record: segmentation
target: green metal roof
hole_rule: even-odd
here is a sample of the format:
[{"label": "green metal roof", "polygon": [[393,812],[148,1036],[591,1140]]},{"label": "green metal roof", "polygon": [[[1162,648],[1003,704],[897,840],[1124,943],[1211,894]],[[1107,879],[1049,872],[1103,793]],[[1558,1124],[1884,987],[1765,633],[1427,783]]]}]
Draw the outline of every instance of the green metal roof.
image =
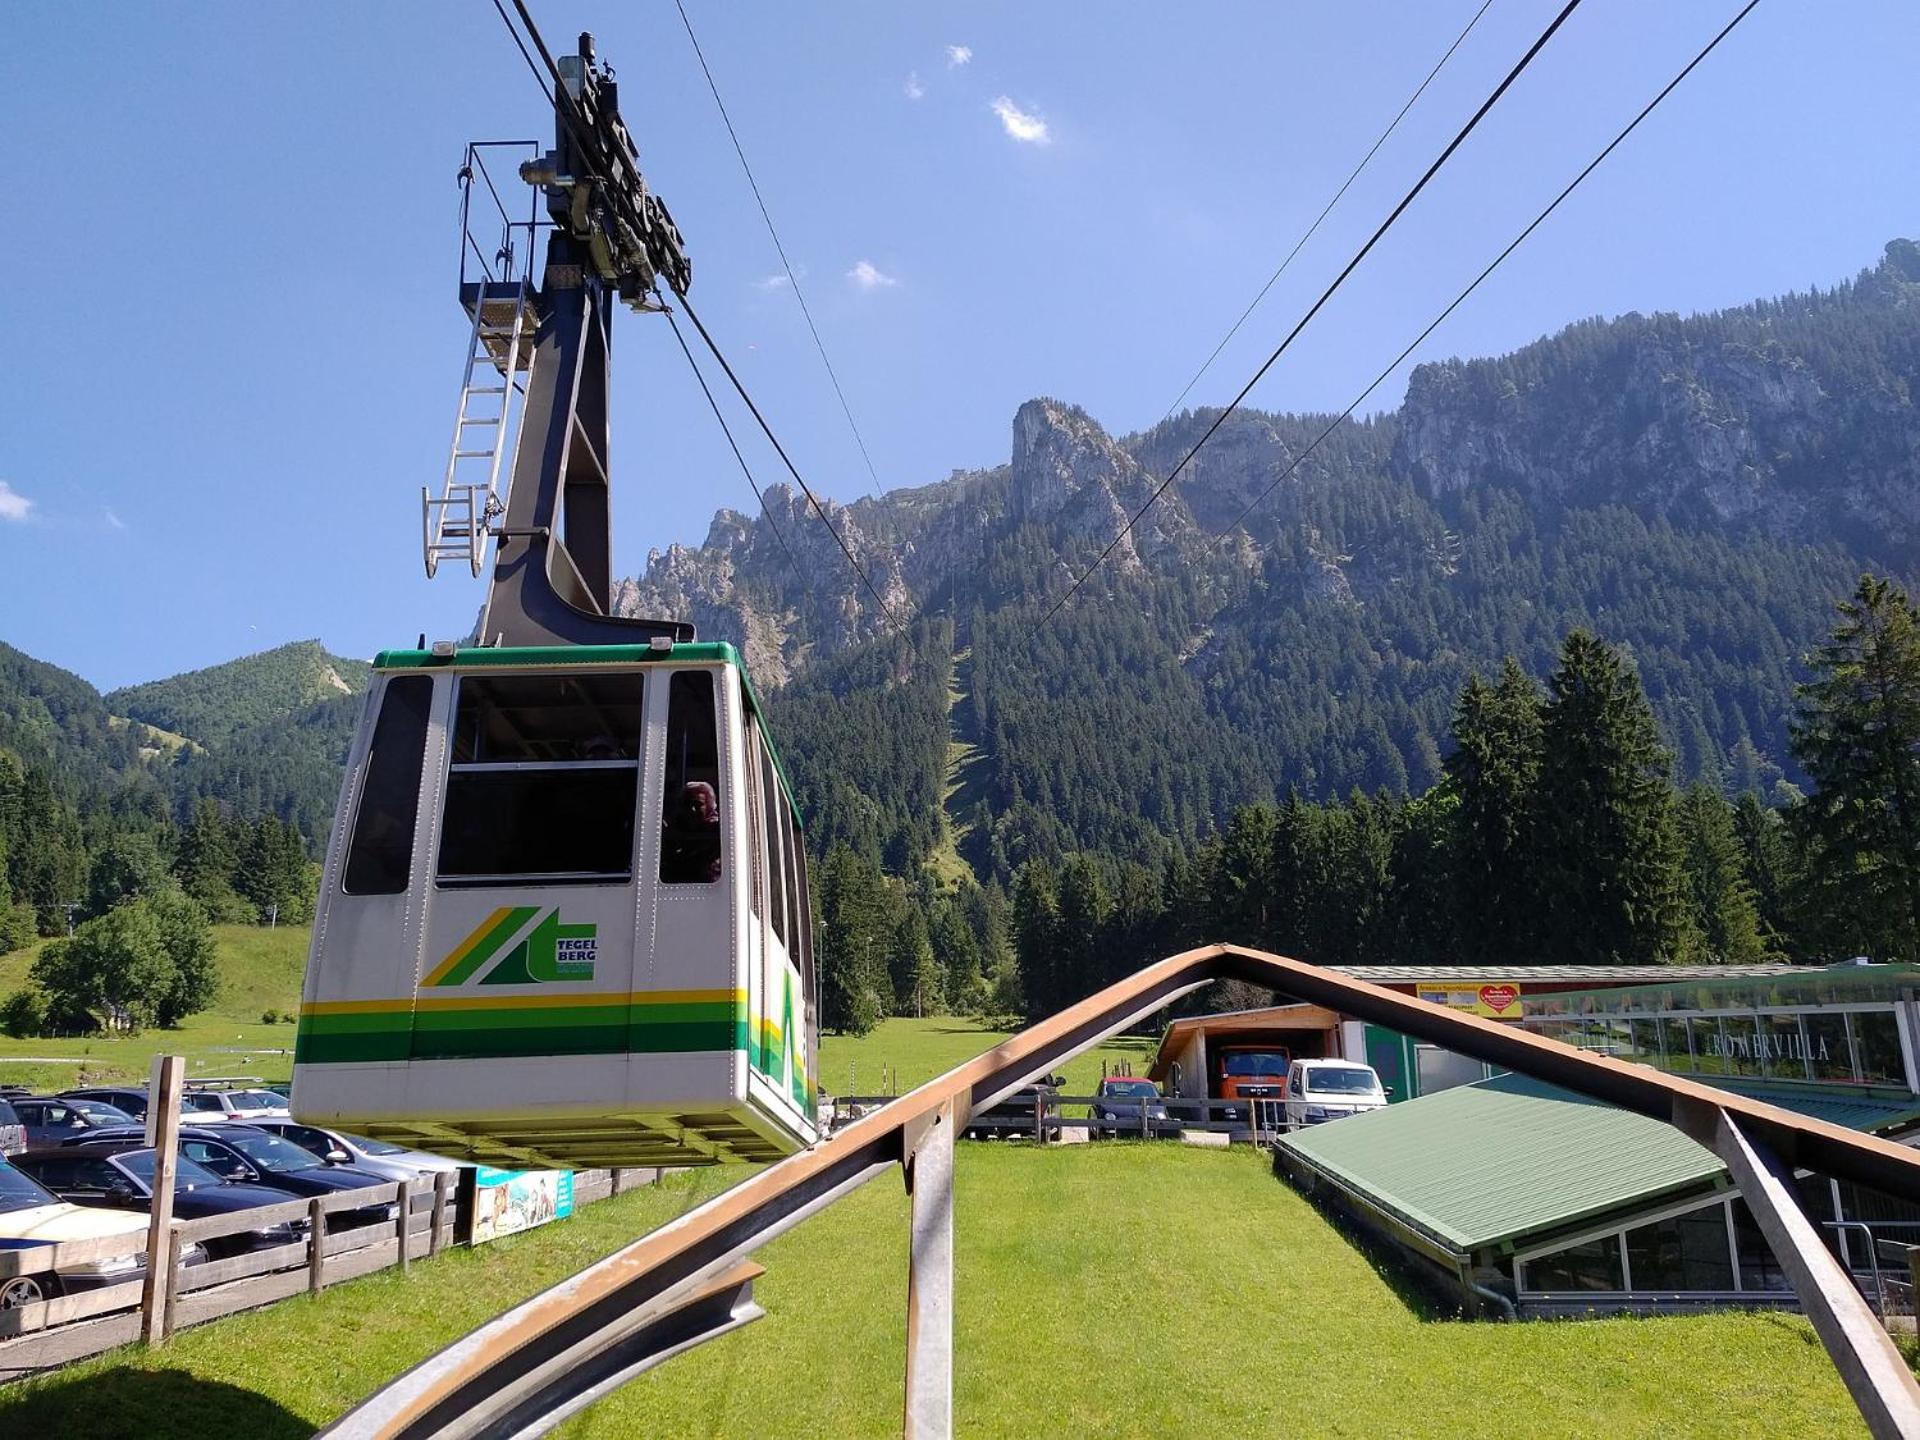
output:
[{"label": "green metal roof", "polygon": [[1280,1145],[1451,1251],[1466,1254],[1676,1191],[1711,1184],[1724,1170],[1713,1154],[1667,1124],[1518,1075],[1508,1074],[1282,1136]]},{"label": "green metal roof", "polygon": [[[1711,1152],[1663,1122],[1511,1073],[1284,1136],[1277,1143],[1447,1249],[1462,1254],[1555,1231],[1611,1211],[1642,1206],[1666,1195],[1721,1182],[1725,1170]],[[1920,1098],[1901,1090],[1715,1079],[1720,1088],[1822,1120],[1873,1133],[1900,1130],[1920,1120]]]},{"label": "green metal roof", "polygon": [[1906,1129],[1920,1119],[1920,1099],[1902,1088],[1786,1083],[1721,1076],[1704,1082],[1740,1095],[1827,1122],[1874,1134]]}]

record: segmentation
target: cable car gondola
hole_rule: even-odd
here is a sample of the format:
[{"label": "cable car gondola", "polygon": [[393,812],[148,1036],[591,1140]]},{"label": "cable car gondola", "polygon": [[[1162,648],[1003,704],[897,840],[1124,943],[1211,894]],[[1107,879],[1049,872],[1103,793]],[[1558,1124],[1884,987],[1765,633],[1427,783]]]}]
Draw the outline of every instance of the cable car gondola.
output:
[{"label": "cable car gondola", "polygon": [[[614,299],[647,295],[657,274],[682,291],[689,275],[672,222],[629,164],[624,197],[601,157],[633,150],[585,36],[579,54],[561,60],[573,114],[562,114],[556,151],[521,168],[545,196],[552,220],[503,221],[506,270],[547,230],[544,282],[485,273],[460,284],[474,334],[444,495],[424,498],[426,567],[459,550],[480,574],[485,546],[495,541],[493,572],[475,639],[381,653],[351,752],[323,873],[296,1044],[292,1105],[299,1119],[460,1157],[512,1166],[666,1165],[777,1158],[815,1140],[817,1019],[803,828],[740,656],[730,644],[695,643],[691,624],[612,616],[607,518],[607,329]],[[504,505],[495,489],[514,395],[524,393]],[[463,459],[490,467],[484,483],[456,484]],[[473,146],[462,178],[471,193],[485,147]],[[486,421],[492,453],[471,441]]]}]

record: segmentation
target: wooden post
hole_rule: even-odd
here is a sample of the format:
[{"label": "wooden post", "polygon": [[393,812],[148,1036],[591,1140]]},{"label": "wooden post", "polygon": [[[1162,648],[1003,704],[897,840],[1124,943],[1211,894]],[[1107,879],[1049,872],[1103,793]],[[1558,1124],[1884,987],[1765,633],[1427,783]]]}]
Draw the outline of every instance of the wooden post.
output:
[{"label": "wooden post", "polygon": [[445,1224],[447,1195],[449,1184],[448,1172],[436,1170],[433,1180],[433,1195],[429,1249],[430,1256],[439,1254],[443,1241],[443,1228]]},{"label": "wooden post", "polygon": [[177,1291],[181,1281],[181,1260],[183,1244],[179,1230],[176,1226],[170,1230],[167,1251],[168,1280],[163,1313],[163,1336],[170,1337],[175,1327]]},{"label": "wooden post", "polygon": [[184,1081],[185,1059],[180,1056],[154,1056],[148,1095],[146,1138],[155,1151],[150,1220],[147,1245],[147,1272],[143,1289],[141,1327],[142,1340],[151,1347],[164,1341],[167,1331],[173,1273],[169,1262],[180,1122],[180,1099]]},{"label": "wooden post", "polygon": [[410,1266],[410,1229],[412,1192],[410,1182],[403,1179],[397,1183],[397,1204],[398,1214],[396,1225],[398,1244],[398,1263],[404,1274]]},{"label": "wooden post", "polygon": [[310,1232],[309,1279],[309,1293],[318,1295],[323,1285],[325,1226],[325,1211],[322,1197],[316,1196],[310,1200],[309,1211]]}]

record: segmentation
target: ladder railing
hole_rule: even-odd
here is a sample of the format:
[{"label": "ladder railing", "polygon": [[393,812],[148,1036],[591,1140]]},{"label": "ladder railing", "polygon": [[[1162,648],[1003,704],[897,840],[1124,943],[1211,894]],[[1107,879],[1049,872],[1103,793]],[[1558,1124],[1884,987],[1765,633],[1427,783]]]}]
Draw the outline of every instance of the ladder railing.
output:
[{"label": "ladder railing", "polygon": [[515,394],[524,395],[523,371],[530,381],[533,331],[538,328],[530,285],[518,280],[474,285],[473,324],[441,493],[437,498],[423,486],[423,557],[428,577],[435,576],[440,560],[464,556],[474,577],[482,573],[491,525],[505,510],[504,495],[513,478],[508,464],[503,485],[503,463],[511,445]]}]

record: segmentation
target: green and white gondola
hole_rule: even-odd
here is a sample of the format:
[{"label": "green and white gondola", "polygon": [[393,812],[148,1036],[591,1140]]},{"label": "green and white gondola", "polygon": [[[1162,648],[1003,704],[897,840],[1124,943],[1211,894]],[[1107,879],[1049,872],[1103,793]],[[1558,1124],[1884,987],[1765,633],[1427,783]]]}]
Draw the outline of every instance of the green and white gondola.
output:
[{"label": "green and white gondola", "polygon": [[653,643],[405,650],[380,654],[345,779],[325,864],[296,1043],[292,1104],[302,1119],[463,1158],[512,1166],[677,1165],[780,1157],[815,1141],[817,1012],[802,826],[738,654],[729,644]]}]

